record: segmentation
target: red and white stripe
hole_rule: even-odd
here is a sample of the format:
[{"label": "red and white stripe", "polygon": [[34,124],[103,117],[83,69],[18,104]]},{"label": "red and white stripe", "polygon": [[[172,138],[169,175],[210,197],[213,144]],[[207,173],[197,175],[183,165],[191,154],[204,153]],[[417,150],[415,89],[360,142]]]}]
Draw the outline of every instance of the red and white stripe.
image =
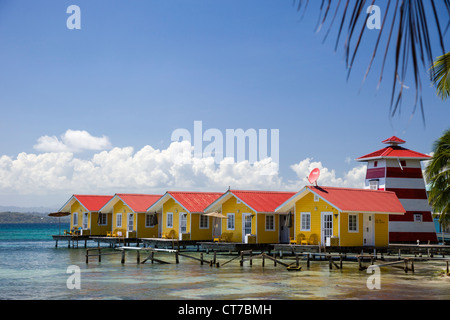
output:
[{"label": "red and white stripe", "polygon": [[[405,160],[407,165],[401,166],[399,159],[382,159],[368,161],[368,167],[366,177],[366,188],[369,188],[369,180],[378,179],[378,187],[383,190],[395,192],[406,211],[406,215],[390,216],[389,223],[389,242],[415,242],[417,241],[424,242],[430,241],[433,242],[437,241],[435,229],[431,213],[431,209],[428,203],[426,190],[421,167],[420,160],[410,159]],[[422,222],[414,221],[415,214],[422,214]],[[376,168],[374,165],[377,160]]]}]

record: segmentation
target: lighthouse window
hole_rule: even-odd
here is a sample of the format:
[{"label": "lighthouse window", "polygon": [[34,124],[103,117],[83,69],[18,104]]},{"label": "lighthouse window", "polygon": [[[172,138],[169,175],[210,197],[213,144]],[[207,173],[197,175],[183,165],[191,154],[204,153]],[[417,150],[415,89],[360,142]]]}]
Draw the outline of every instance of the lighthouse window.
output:
[{"label": "lighthouse window", "polygon": [[374,161],[374,167],[377,167],[378,165],[378,161]]},{"label": "lighthouse window", "polygon": [[372,190],[378,190],[379,186],[379,181],[377,180],[373,180],[369,181],[369,188]]},{"label": "lighthouse window", "polygon": [[414,222],[422,222],[422,214],[420,213],[415,213],[414,216]]},{"label": "lighthouse window", "polygon": [[401,160],[400,163],[402,167],[405,167],[407,165],[405,160]]}]

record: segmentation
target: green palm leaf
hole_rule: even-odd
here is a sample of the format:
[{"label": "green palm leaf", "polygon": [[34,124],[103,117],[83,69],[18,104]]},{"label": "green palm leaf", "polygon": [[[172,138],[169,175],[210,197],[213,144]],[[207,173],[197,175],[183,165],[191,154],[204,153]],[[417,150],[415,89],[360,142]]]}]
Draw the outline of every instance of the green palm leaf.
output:
[{"label": "green palm leaf", "polygon": [[432,70],[432,82],[436,87],[437,95],[443,99],[441,100],[446,100],[450,95],[450,51],[444,55],[439,57],[438,57],[433,66]]},{"label": "green palm leaf", "polygon": [[433,207],[434,212],[441,213],[440,220],[441,223],[450,219],[450,129],[434,143],[433,150],[434,154],[425,171],[426,180],[430,183],[430,189],[428,197],[430,205]]},{"label": "green palm leaf", "polygon": [[[377,40],[374,44],[372,56],[363,81],[364,82],[373,65],[374,59],[384,39],[385,46],[378,86],[382,80],[387,58],[390,51],[393,53],[394,65],[392,76],[392,90],[390,106],[391,117],[400,111],[408,70],[412,68],[415,88],[415,100],[413,108],[413,115],[419,105],[422,112],[422,117],[425,122],[422,98],[421,94],[422,90],[420,65],[427,71],[434,63],[435,55],[432,51],[437,50],[446,53],[444,41],[450,39],[446,34],[450,25],[450,0],[430,1],[414,0],[369,0],[322,0],[320,7],[320,12],[317,30],[321,30],[325,23],[331,20],[325,39],[327,38],[335,22],[339,21],[335,50],[345,38],[344,48],[348,73],[347,78],[349,77],[360,47],[367,28],[365,24],[371,14],[366,12],[369,6],[378,4],[384,8],[384,13]],[[297,11],[305,10],[310,0],[293,0],[293,5],[297,4]],[[444,81],[442,85],[443,90],[448,90],[448,82]],[[430,76],[434,73],[434,66]]]}]

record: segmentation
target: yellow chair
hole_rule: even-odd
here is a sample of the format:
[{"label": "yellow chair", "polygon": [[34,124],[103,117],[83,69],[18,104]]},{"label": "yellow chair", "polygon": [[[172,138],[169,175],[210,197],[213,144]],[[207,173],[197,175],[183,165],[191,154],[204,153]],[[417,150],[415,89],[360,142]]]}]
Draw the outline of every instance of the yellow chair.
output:
[{"label": "yellow chair", "polygon": [[224,232],[218,237],[214,237],[213,242],[231,242],[232,236],[233,238],[233,233],[231,232]]},{"label": "yellow chair", "polygon": [[162,235],[162,238],[165,239],[175,239],[177,238],[177,234],[175,230],[173,229],[170,230],[170,231]]},{"label": "yellow chair", "polygon": [[106,236],[108,237],[112,237],[112,232],[111,231],[107,231]]},{"label": "yellow chair", "polygon": [[301,244],[302,245],[307,245],[308,243],[306,239],[306,236],[304,234],[300,233],[298,236],[298,238],[297,242]]},{"label": "yellow chair", "polygon": [[111,237],[119,237],[124,238],[125,236],[125,232],[124,230],[120,228],[115,228],[117,229],[114,229],[111,235]]},{"label": "yellow chair", "polygon": [[319,240],[318,235],[313,233],[314,234],[311,234],[308,240],[308,244],[311,245],[317,245],[319,244]]}]

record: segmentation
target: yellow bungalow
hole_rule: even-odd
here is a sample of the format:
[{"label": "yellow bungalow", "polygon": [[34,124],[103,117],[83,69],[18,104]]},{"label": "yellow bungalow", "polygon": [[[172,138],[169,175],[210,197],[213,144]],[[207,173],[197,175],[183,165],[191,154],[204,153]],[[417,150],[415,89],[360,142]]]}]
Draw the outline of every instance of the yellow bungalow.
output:
[{"label": "yellow bungalow", "polygon": [[111,222],[112,220],[111,215],[99,212],[101,207],[110,200],[113,196],[97,195],[73,195],[63,206],[58,212],[65,212],[70,213],[70,234],[91,235],[105,235],[111,228]]},{"label": "yellow bungalow", "polygon": [[291,215],[287,213],[280,214],[274,211],[280,205],[296,194],[292,192],[256,191],[229,190],[205,209],[205,213],[219,212],[227,219],[222,219],[218,233],[222,235],[222,239],[226,241],[238,243],[288,243],[290,237],[293,232]]},{"label": "yellow bungalow", "polygon": [[112,222],[109,235],[127,238],[138,238],[157,237],[158,233],[158,223],[153,214],[147,212],[146,209],[162,197],[161,195],[143,194],[125,194],[115,194],[100,210],[102,213],[106,213],[112,217]]},{"label": "yellow bungalow", "polygon": [[387,246],[389,242],[389,215],[403,215],[405,210],[394,192],[359,189],[311,186],[307,186],[275,209],[276,212],[290,212],[294,213],[295,234],[292,242],[299,244],[318,244],[330,246]]},{"label": "yellow bungalow", "polygon": [[213,234],[213,229],[212,220],[210,217],[203,215],[204,208],[223,194],[214,192],[177,192],[169,191],[151,206],[148,207],[147,212],[157,214],[159,222],[159,236],[162,238],[175,238],[181,240],[212,240]]}]

